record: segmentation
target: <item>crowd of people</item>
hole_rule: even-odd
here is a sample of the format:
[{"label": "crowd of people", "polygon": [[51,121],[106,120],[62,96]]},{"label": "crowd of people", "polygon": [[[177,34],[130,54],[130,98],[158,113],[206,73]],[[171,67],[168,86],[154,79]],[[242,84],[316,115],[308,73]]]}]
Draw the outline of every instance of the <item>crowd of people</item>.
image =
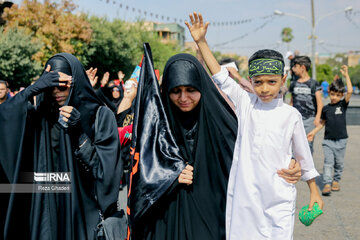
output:
[{"label": "crowd of people", "polygon": [[[314,136],[325,126],[323,146],[325,156],[322,195],[327,196],[333,191],[339,191],[347,138],[345,113],[352,93],[352,87],[347,67],[343,66],[340,73],[346,78],[347,93],[342,78],[333,81],[329,87],[330,103],[323,108],[320,84],[308,74],[312,62],[308,57],[289,54],[291,61],[291,104],[284,103],[282,90],[287,78],[283,56],[275,50],[263,49],[255,52],[249,59],[249,81],[242,78],[233,66],[219,64],[211,52],[206,40],[206,34],[209,24],[204,22],[202,15],[194,12],[186,24],[198,48],[198,56],[179,54],[169,58],[158,86],[157,81],[154,87],[159,89],[159,95],[152,107],[164,109],[164,114],[158,114],[156,109],[142,110],[138,94],[143,76],[126,79],[122,71],[118,71],[118,79],[110,81],[109,72],[102,77],[99,88],[95,88],[98,81],[97,68],[85,69],[75,56],[65,53],[56,54],[48,60],[39,79],[12,97],[7,82],[0,80],[0,133],[2,137],[0,141],[0,183],[15,184],[12,191],[1,196],[0,225],[3,239],[114,239],[107,235],[106,220],[115,216],[124,219],[123,211],[127,212],[127,220],[112,226],[120,231],[112,231],[116,239],[276,239],[292,239],[295,218],[296,184],[300,179],[306,181],[309,187],[308,212],[316,205],[323,210],[324,204],[315,180],[320,175],[315,168],[312,156]],[[71,193],[35,193],[20,194],[16,192],[16,183],[21,183],[21,175],[25,172],[51,173],[68,171],[71,175]],[[119,193],[142,187],[152,189],[157,185],[164,188],[155,200],[149,200],[149,207],[134,218],[129,208],[119,203]],[[163,137],[162,129],[155,129],[160,136],[151,141],[146,132],[138,131],[135,127],[153,118],[138,115],[139,111],[154,115],[161,120],[160,128],[169,129],[169,136]],[[136,142],[147,142],[147,152],[157,152],[158,155],[137,153],[131,146]],[[145,181],[140,185],[132,182],[132,174],[140,174]],[[150,199],[152,192],[147,191],[139,200]],[[153,68],[147,66],[142,69],[142,75]],[[152,89],[142,88],[143,97]]]}]

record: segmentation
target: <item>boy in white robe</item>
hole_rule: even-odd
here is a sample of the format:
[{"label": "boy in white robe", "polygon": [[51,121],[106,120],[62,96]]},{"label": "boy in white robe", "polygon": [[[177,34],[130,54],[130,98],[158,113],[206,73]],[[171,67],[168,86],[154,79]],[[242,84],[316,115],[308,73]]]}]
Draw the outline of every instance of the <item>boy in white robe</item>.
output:
[{"label": "boy in white robe", "polygon": [[323,202],[316,186],[315,179],[319,175],[315,168],[303,125],[301,115],[295,108],[283,103],[282,98],[279,94],[280,88],[284,83],[287,75],[283,75],[284,67],[284,61],[282,55],[276,51],[267,49],[256,52],[249,60],[249,75],[255,94],[244,91],[229,75],[228,69],[220,66],[212,54],[205,39],[208,23],[204,24],[201,14],[190,15],[191,25],[185,22],[199,48],[215,82],[223,92],[225,92],[235,105],[238,122],[238,132],[228,186],[226,214],[226,239],[245,239],[249,240],[270,239],[292,239],[295,213],[296,189],[294,185],[286,182],[278,176],[277,171],[287,166],[293,153],[296,160],[300,162],[302,169],[302,180],[307,181],[310,191],[310,198],[309,211],[316,201],[322,210]]}]

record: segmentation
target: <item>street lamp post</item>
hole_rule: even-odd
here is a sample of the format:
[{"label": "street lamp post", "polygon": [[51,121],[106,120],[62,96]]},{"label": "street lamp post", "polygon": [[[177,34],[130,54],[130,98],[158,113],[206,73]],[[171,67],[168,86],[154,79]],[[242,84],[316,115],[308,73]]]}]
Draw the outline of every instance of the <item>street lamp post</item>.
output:
[{"label": "street lamp post", "polygon": [[351,11],[353,9],[351,5],[342,10],[339,10],[331,12],[330,13],[320,17],[315,23],[314,4],[313,0],[311,0],[311,5],[312,19],[311,23],[306,17],[300,15],[289,13],[285,13],[279,10],[275,10],[274,13],[275,15],[284,16],[289,16],[299,18],[306,21],[306,22],[310,24],[311,28],[311,34],[308,39],[311,39],[312,55],[311,57],[312,61],[312,75],[313,79],[316,79],[316,60],[315,56],[316,52],[316,38],[317,38],[315,34],[316,30],[316,27],[319,22],[325,18],[338,13]]},{"label": "street lamp post", "polygon": [[316,53],[315,47],[316,49],[316,44],[315,39],[316,41],[315,28],[316,24],[315,23],[314,4],[314,2],[315,1],[311,0],[311,6],[312,20],[311,24],[312,30],[311,41],[312,39],[312,78],[316,80],[316,55],[315,57]]}]

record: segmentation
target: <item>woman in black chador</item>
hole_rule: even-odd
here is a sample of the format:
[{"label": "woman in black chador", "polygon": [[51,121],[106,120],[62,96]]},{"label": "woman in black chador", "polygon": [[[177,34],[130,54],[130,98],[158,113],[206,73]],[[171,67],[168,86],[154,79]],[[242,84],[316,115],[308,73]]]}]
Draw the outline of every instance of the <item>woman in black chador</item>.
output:
[{"label": "woman in black chador", "polygon": [[180,149],[181,154],[187,165],[178,178],[158,201],[152,206],[132,229],[132,239],[174,240],[193,239],[225,239],[225,212],[227,181],[232,160],[234,144],[236,139],[237,125],[236,117],[232,109],[226,102],[217,89],[201,64],[193,56],[186,54],[178,54],[169,59],[166,65],[163,76],[162,93],[163,104],[169,121],[171,130]]},{"label": "woman in black chador", "polygon": [[[112,111],[103,106],[91,87],[89,80],[80,62],[73,55],[62,53],[54,56],[46,63],[46,69],[38,81],[21,92],[13,98],[0,106],[0,165],[8,183],[20,183],[25,172],[49,173],[54,172],[70,172],[71,193],[11,193],[8,206],[3,234],[5,239],[32,239],[36,240],[71,239],[94,239],[95,230],[100,218],[99,210],[106,216],[115,209],[122,169],[120,161],[120,146],[115,117]],[[35,108],[27,101],[37,95],[37,103]]]}]

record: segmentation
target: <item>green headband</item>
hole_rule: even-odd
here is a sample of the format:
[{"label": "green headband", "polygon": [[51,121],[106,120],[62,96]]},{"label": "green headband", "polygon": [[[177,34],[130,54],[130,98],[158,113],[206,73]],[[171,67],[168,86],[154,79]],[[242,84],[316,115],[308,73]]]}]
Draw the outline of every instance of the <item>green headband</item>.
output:
[{"label": "green headband", "polygon": [[273,59],[256,59],[252,61],[251,61],[249,65],[249,74],[250,78],[260,75],[283,75],[284,67],[283,63],[281,61]]}]

